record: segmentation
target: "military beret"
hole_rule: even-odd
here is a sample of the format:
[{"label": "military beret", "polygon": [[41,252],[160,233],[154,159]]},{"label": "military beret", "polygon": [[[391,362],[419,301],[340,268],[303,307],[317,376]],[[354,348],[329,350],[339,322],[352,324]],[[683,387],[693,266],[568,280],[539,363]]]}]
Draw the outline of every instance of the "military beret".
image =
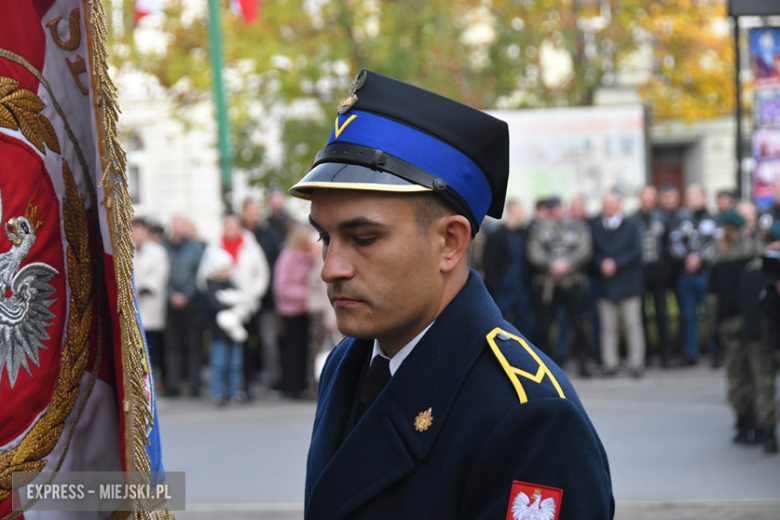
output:
[{"label": "military beret", "polygon": [[769,230],[769,233],[768,233],[772,240],[780,240],[780,220],[776,220],[772,225]]},{"label": "military beret", "polygon": [[503,211],[509,171],[509,136],[507,123],[481,111],[431,92],[365,69],[353,81],[348,97],[342,101],[328,143],[316,156],[308,173],[290,189],[290,195],[310,200],[314,188],[351,189],[406,193],[413,192],[437,192],[471,222],[472,234],[477,232],[485,215],[500,219]]},{"label": "military beret", "polygon": [[722,214],[721,219],[724,224],[732,226],[739,229],[745,225],[746,221],[736,210],[730,209]]}]

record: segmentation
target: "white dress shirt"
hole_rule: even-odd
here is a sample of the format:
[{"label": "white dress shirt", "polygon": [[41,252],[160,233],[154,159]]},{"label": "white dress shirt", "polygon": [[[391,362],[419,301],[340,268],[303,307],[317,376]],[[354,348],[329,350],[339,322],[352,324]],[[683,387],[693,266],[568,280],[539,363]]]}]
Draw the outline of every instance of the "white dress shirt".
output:
[{"label": "white dress shirt", "polygon": [[373,350],[371,361],[377,356],[380,356],[386,359],[389,359],[389,368],[391,375],[394,375],[400,365],[418,343],[433,324],[433,322],[421,332],[391,358],[388,357],[382,350],[379,345],[377,340],[374,341]]},{"label": "white dress shirt", "polygon": [[605,229],[610,230],[616,230],[621,224],[623,220],[623,216],[622,212],[617,212],[613,217],[609,218],[602,218],[603,225]]}]

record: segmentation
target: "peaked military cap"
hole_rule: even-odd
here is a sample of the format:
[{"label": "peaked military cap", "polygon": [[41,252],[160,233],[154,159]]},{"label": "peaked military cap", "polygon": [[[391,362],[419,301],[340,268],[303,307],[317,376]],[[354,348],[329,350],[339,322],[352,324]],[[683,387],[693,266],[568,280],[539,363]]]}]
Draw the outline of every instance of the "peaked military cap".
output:
[{"label": "peaked military cap", "polygon": [[314,188],[350,189],[406,193],[421,192],[438,192],[461,214],[469,219],[474,235],[486,215],[501,218],[505,199],[509,170],[509,137],[508,124],[481,111],[431,92],[364,69],[353,81],[348,97],[342,101],[327,145],[317,154],[307,175],[290,189],[290,195],[310,200]]}]

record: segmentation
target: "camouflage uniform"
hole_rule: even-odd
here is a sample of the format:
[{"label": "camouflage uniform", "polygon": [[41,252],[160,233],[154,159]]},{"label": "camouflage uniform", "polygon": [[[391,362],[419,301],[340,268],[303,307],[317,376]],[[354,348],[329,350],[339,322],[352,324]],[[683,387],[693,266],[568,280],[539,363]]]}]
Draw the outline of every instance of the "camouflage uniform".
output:
[{"label": "camouflage uniform", "polygon": [[[724,251],[723,237],[720,240],[713,261],[710,277],[708,302],[712,304],[713,310],[710,315],[717,324],[717,331],[721,347],[724,351],[728,385],[728,399],[738,417],[738,430],[747,432],[744,442],[749,442],[755,415],[755,390],[751,365],[751,352],[750,347],[753,340],[746,335],[744,310],[742,305],[741,290],[746,278],[746,268],[750,261],[756,254],[756,242],[742,235],[729,247],[728,251]],[[743,442],[740,436],[735,442]]]},{"label": "camouflage uniform", "polygon": [[757,428],[766,428],[774,430],[777,420],[777,409],[775,399],[775,387],[777,374],[780,369],[780,349],[773,348],[761,341],[750,341],[748,345],[751,369],[753,380],[752,386],[754,390],[755,399],[754,404]]}]

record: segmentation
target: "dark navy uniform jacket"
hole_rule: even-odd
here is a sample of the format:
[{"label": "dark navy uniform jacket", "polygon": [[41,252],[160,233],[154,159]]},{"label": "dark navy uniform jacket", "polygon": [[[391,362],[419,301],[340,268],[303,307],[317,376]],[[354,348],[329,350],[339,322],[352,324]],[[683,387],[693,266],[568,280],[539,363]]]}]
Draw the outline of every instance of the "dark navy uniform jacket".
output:
[{"label": "dark navy uniform jacket", "polygon": [[[614,502],[606,453],[569,380],[551,360],[531,345],[501,315],[477,274],[472,270],[467,283],[403,362],[385,388],[347,437],[343,438],[361,370],[374,345],[370,340],[345,339],[333,352],[323,371],[308,463],[305,502],[307,520],[368,519],[512,519],[509,504],[513,481],[563,490],[558,520],[606,520],[614,518]],[[426,431],[415,430],[415,418],[430,407],[433,421]]]}]

